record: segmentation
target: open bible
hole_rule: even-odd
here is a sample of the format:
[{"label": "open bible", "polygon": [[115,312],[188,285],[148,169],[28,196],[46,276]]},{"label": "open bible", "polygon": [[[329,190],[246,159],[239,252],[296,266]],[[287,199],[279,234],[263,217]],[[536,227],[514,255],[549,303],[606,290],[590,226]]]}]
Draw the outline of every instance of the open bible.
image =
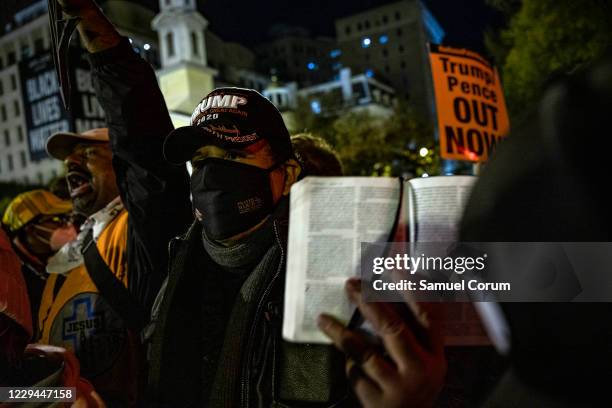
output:
[{"label": "open bible", "polygon": [[[393,241],[422,242],[452,242],[457,240],[458,224],[475,179],[471,176],[439,176],[403,181],[397,178],[345,177],[308,177],[293,186],[290,197],[290,217],[287,268],[283,322],[283,336],[285,340],[297,342],[329,343],[328,339],[317,329],[316,318],[321,313],[327,313],[347,322],[353,311],[344,291],[344,284],[347,278],[359,275],[361,242],[373,243]],[[476,315],[469,304],[456,303],[451,306],[451,316],[443,324],[448,344],[485,344],[486,338]]]}]

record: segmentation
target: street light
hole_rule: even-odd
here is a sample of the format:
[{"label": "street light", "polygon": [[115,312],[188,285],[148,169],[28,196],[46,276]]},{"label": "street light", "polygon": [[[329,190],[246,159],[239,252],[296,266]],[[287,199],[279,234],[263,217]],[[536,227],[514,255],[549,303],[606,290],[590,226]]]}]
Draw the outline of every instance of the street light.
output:
[{"label": "street light", "polygon": [[419,151],[419,155],[422,157],[426,157],[428,155],[429,151],[426,147],[422,147]]}]

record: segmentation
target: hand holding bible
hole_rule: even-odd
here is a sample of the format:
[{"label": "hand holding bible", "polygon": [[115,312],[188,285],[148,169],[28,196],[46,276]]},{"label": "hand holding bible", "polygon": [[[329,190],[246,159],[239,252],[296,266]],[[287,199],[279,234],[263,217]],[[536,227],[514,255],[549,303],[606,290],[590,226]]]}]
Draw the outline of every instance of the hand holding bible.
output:
[{"label": "hand holding bible", "polygon": [[432,315],[435,311],[431,306],[421,305],[415,317],[426,335],[425,339],[420,338],[402,316],[397,304],[389,303],[367,303],[362,301],[360,283],[359,279],[351,279],[345,284],[349,298],[359,309],[365,319],[370,323],[381,340],[383,348],[372,343],[362,333],[349,329],[333,317],[321,314],[318,324],[321,329],[347,357],[346,373],[358,398],[364,407],[404,407],[411,406],[420,407],[433,405],[442,387],[446,371],[446,361],[444,355],[443,339]]}]

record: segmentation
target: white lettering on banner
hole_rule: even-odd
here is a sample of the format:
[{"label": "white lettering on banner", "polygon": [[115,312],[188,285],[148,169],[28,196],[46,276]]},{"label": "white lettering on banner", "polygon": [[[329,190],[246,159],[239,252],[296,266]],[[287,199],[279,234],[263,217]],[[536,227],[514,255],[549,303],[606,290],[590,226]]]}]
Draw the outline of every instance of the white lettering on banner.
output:
[{"label": "white lettering on banner", "polygon": [[28,131],[29,135],[30,151],[35,154],[40,152],[44,152],[46,148],[46,141],[50,135],[59,132],[68,132],[70,129],[68,121],[64,120],[59,122],[54,123],[35,129]]},{"label": "white lettering on banner", "polygon": [[43,124],[58,120],[61,118],[61,110],[60,101],[57,95],[53,96],[31,105],[32,123],[35,127]]},{"label": "white lettering on banner", "polygon": [[36,77],[26,80],[26,86],[28,97],[28,102],[31,103],[36,101],[39,99],[50,96],[58,91],[57,77],[54,71],[47,71]]},{"label": "white lettering on banner", "polygon": [[199,115],[205,112],[209,109],[214,108],[227,108],[238,109],[238,106],[246,105],[248,101],[247,98],[236,95],[227,94],[223,95],[214,95],[207,98],[203,99],[200,103],[195,109],[192,115],[191,120],[191,124],[194,125]]}]

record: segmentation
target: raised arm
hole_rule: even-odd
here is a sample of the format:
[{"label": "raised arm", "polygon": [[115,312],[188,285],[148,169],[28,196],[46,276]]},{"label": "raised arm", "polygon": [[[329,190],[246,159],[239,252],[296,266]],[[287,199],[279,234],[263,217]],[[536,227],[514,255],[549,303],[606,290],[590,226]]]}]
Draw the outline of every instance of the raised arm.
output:
[{"label": "raised arm", "polygon": [[126,38],[121,37],[93,0],[58,0],[66,14],[80,18],[78,29],[84,44],[89,53],[97,98],[105,112],[113,151],[113,163],[121,196],[129,214],[128,247],[129,289],[147,308],[151,305],[167,269],[167,244],[170,239],[184,231],[191,218],[188,177],[185,168],[171,165],[165,162],[162,151],[163,139],[173,128],[166,105],[151,66],[134,52]]}]

